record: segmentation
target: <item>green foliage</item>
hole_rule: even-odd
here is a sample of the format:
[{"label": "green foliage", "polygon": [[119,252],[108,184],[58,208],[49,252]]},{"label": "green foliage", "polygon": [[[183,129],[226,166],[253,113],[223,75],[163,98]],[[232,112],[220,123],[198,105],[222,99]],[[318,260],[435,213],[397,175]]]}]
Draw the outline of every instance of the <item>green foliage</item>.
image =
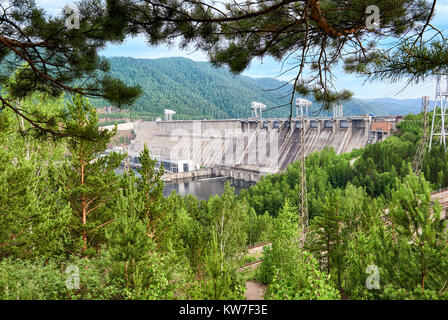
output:
[{"label": "green foliage", "polygon": [[[163,198],[163,168],[157,168],[146,146],[139,157],[141,165],[137,178],[131,170],[120,175],[115,172],[124,155],[100,156],[114,132],[99,131],[95,109],[79,95],[66,108],[62,99],[50,100],[45,94],[22,100],[28,111],[39,105],[51,115],[66,111],[66,125],[75,135],[54,142],[38,140],[28,133],[29,124],[18,121],[11,110],[4,110],[0,115],[0,225],[0,299],[244,299],[244,275],[236,270],[247,260],[247,245],[272,240],[272,247],[264,246],[264,260],[255,273],[258,281],[269,284],[266,299],[446,299],[447,260],[445,224],[439,204],[431,202],[431,187],[446,186],[448,169],[443,150],[437,147],[424,159],[423,176],[410,174],[409,162],[421,137],[418,129],[421,116],[409,116],[400,125],[398,134],[383,142],[341,156],[327,148],[306,158],[310,225],[305,244],[300,241],[302,229],[297,207],[299,163],[292,163],[284,173],[265,177],[254,186],[236,195],[228,183],[223,194],[202,202],[193,196],[183,197],[175,193]],[[379,266],[380,288],[372,289],[365,287],[371,265]],[[67,271],[73,265],[80,271],[80,288],[66,287]]]},{"label": "green foliage", "polygon": [[320,271],[319,265],[312,255],[302,249],[300,242],[301,235],[298,229],[302,225],[297,221],[299,220],[297,208],[291,205],[290,201],[286,201],[278,217],[274,222],[272,238],[272,249],[264,249],[264,260],[257,272],[257,280],[270,285],[265,295],[267,299],[338,299],[339,295],[336,289],[332,287],[328,277],[324,272]]},{"label": "green foliage", "polygon": [[[278,216],[274,221],[272,235],[272,247],[269,249],[266,245],[263,249],[264,257],[263,262],[257,270],[257,280],[264,283],[271,283],[275,270],[281,270],[287,272],[287,269],[293,265],[289,262],[298,256],[299,241],[300,235],[298,230],[299,226],[298,219],[299,219],[297,209],[288,201],[286,201]],[[287,259],[284,257],[290,257]]]},{"label": "green foliage", "polygon": [[0,260],[0,300],[37,300],[60,299],[66,298],[67,291],[63,275],[54,263],[45,264],[41,261],[37,262],[18,260],[8,258]]},{"label": "green foliage", "polygon": [[150,233],[154,237],[155,232],[153,228],[156,228],[153,225],[156,220],[160,218],[160,208],[163,195],[163,183],[161,179],[164,173],[163,164],[160,169],[156,169],[156,159],[151,159],[149,155],[149,151],[146,145],[145,145],[139,157],[139,161],[142,166],[136,170],[140,175],[136,182],[138,190],[143,194],[144,213],[146,221],[146,231],[149,236]]},{"label": "green foliage", "polygon": [[369,58],[364,64],[366,68],[360,69],[355,67],[355,61],[351,61],[347,64],[346,71],[368,75],[369,79],[374,80],[382,80],[397,81],[404,78],[408,78],[412,81],[418,82],[424,80],[427,76],[442,72],[446,72],[447,68],[446,62],[448,58],[448,52],[445,39],[442,34],[437,35],[427,40],[421,41],[405,39],[389,50],[379,50],[373,54]]},{"label": "green foliage", "polygon": [[[127,86],[121,81],[108,75],[109,63],[97,54],[108,42],[120,42],[124,40],[123,25],[118,29],[119,22],[106,16],[106,9],[100,2],[92,1],[82,1],[77,6],[80,14],[79,19],[85,23],[79,23],[79,28],[67,28],[65,24],[71,13],[66,12],[53,17],[37,6],[35,1],[7,1],[4,6],[9,8],[3,12],[3,22],[0,26],[0,33],[2,37],[0,48],[0,84],[5,85],[8,81],[9,75],[25,63],[30,67],[20,69],[13,83],[8,84],[9,94],[15,99],[29,96],[36,92],[43,92],[53,97],[59,97],[64,91],[69,93],[81,92],[88,95],[99,96],[118,104],[131,104],[140,93],[140,88],[136,86]],[[38,121],[46,118],[37,118]]]},{"label": "green foliage", "polygon": [[78,134],[67,139],[68,149],[70,153],[70,161],[64,166],[59,178],[60,183],[64,190],[63,195],[64,199],[69,202],[74,214],[71,223],[72,231],[78,239],[78,247],[72,248],[72,252],[79,252],[83,254],[95,254],[94,250],[85,251],[94,248],[98,249],[99,245],[104,242],[104,235],[103,226],[109,222],[112,218],[111,206],[115,201],[117,194],[119,177],[114,170],[118,168],[125,156],[113,152],[105,156],[99,156],[107,148],[107,144],[116,131],[98,130],[98,121],[95,110],[86,99],[78,95],[72,104],[68,104],[69,116],[67,126]]},{"label": "green foliage", "polygon": [[[64,299],[73,300],[110,299],[117,299],[122,295],[120,288],[116,287],[110,280],[108,263],[104,256],[92,259],[82,259],[74,257],[62,264],[52,261],[43,261],[43,259],[31,260],[24,260],[7,258],[0,261],[0,299],[29,300],[47,300],[51,299],[60,300]],[[79,287],[69,287],[68,284],[73,284],[71,276],[77,277]],[[72,267],[71,271],[68,267]]]},{"label": "green foliage", "polygon": [[[446,299],[446,293],[445,282],[448,277],[446,270],[448,259],[446,245],[445,221],[441,220],[441,206],[437,203],[432,203],[429,184],[422,176],[418,177],[410,173],[401,184],[398,180],[393,191],[389,211],[383,219],[385,223],[372,225],[371,230],[358,233],[356,238],[351,239],[347,253],[348,276],[351,280],[349,291],[352,298],[401,299]],[[362,282],[366,280],[366,269],[367,265],[376,265],[379,269],[380,288],[367,290]]]},{"label": "green foliage", "polygon": [[418,177],[412,174],[405,178],[403,183],[397,183],[396,188],[393,193],[389,214],[392,225],[382,236],[384,240],[383,250],[376,250],[378,256],[377,261],[382,268],[382,278],[384,277],[385,287],[384,292],[385,298],[394,298],[391,293],[397,290],[414,291],[411,297],[416,298],[426,298],[425,291],[434,292],[429,297],[442,297],[446,291],[444,283],[448,277],[447,269],[448,257],[448,251],[446,247],[446,222],[441,219],[441,207],[437,202],[432,204],[429,183],[424,180],[423,176]]},{"label": "green foliage", "polygon": [[248,237],[248,245],[263,242],[267,242],[271,237],[273,222],[273,218],[266,212],[262,215],[257,215],[254,209],[252,207],[249,212],[248,223],[248,229],[247,233]]},{"label": "green foliage", "polygon": [[323,268],[341,292],[345,292],[350,285],[351,277],[347,277],[347,268],[351,268],[351,264],[347,263],[347,253],[349,250],[351,241],[358,241],[358,234],[363,234],[370,231],[375,225],[380,223],[379,214],[382,208],[382,201],[378,200],[372,200],[362,188],[357,188],[350,184],[343,191],[340,189],[335,189],[333,193],[325,197],[323,201],[322,211],[322,215],[315,217],[311,223],[311,231],[307,242],[311,251],[318,260]]},{"label": "green foliage", "polygon": [[[293,88],[292,84],[272,78],[253,78],[242,75],[233,75],[225,68],[217,68],[206,62],[198,62],[183,58],[177,57],[153,59],[138,59],[127,57],[110,57],[111,74],[128,84],[139,83],[142,89],[142,94],[136,101],[130,110],[130,114],[132,118],[154,121],[157,117],[163,117],[163,109],[172,109],[176,104],[174,119],[205,119],[245,118],[250,116],[249,106],[252,101],[258,101],[265,104],[269,107],[277,107],[265,112],[270,117],[284,117],[289,114],[291,93]],[[368,101],[354,98],[349,101],[344,102],[344,115],[378,114],[385,115],[403,114],[416,110],[412,105],[406,105],[397,100],[384,102],[380,100]],[[319,113],[324,101],[308,97],[314,103],[310,108],[309,113]],[[100,107],[111,105],[106,100],[91,100],[94,105]],[[123,118],[123,113],[108,113],[106,118]],[[301,96],[299,91],[295,97]]]},{"label": "green foliage", "polygon": [[237,198],[234,194],[234,188],[230,186],[230,183],[226,182],[223,195],[220,197],[217,196],[210,198],[207,204],[208,207],[207,218],[209,220],[208,225],[216,229],[218,245],[225,256],[226,259],[235,255],[244,250],[247,243],[247,230],[246,228],[249,208],[245,202],[236,200]]},{"label": "green foliage", "polygon": [[[164,109],[172,109],[175,103],[176,111],[175,119],[216,119],[246,117],[250,115],[250,111],[248,107],[253,100],[260,101],[270,106],[276,106],[287,102],[287,98],[278,99],[284,92],[267,92],[265,87],[259,84],[257,80],[243,76],[234,76],[222,67],[218,69],[205,62],[197,62],[183,58],[137,59],[126,57],[111,57],[110,62],[112,75],[127,83],[138,82],[143,89],[143,95],[137,100],[132,109],[132,116],[146,116],[150,120],[154,120],[158,117],[162,117]],[[270,114],[279,116],[288,112],[287,106],[273,111]],[[96,102],[97,107],[111,104],[101,100]],[[279,82],[274,87],[278,87],[283,83]]]},{"label": "green foliage", "polygon": [[306,252],[302,252],[298,259],[291,259],[291,265],[287,272],[275,268],[272,280],[265,294],[265,298],[271,300],[340,300],[340,295],[336,289],[332,287],[327,275],[319,269],[319,265],[313,256]]},{"label": "green foliage", "polygon": [[[63,188],[55,183],[56,172],[60,170],[64,149],[60,142],[41,143],[26,132],[31,126],[18,120],[10,110],[4,110],[0,115],[1,128],[0,135],[0,210],[4,214],[0,214],[0,257],[9,256],[27,258],[39,256],[43,258],[66,255],[65,249],[72,240],[68,236],[71,210],[67,202],[61,200]],[[40,104],[43,110],[56,113],[62,108],[61,100],[45,101]],[[46,95],[36,95],[23,101],[24,110],[30,113],[35,106],[35,100],[43,100]],[[44,233],[47,237],[41,237]]]},{"label": "green foliage", "polygon": [[235,264],[225,257],[224,251],[219,247],[217,233],[213,230],[206,258],[206,272],[205,279],[200,297],[200,299],[223,300],[243,299],[244,295],[244,285],[242,276],[236,272]]}]

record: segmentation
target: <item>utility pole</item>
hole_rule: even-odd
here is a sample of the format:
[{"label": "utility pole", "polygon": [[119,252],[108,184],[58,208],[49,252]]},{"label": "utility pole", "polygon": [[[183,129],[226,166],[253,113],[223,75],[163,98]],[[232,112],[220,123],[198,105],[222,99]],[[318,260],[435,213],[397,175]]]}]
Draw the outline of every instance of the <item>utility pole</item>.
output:
[{"label": "utility pole", "polygon": [[128,151],[128,147],[125,140],[125,142],[123,144],[123,152],[126,153],[126,157],[123,162],[124,171],[127,172],[129,171],[130,163],[130,159]]},{"label": "utility pole", "polygon": [[427,133],[427,122],[428,118],[427,114],[429,107],[430,97],[428,96],[423,96],[422,99],[422,109],[421,111],[423,114],[422,133],[421,142],[418,148],[412,163],[412,168],[415,174],[418,175],[420,174],[421,168],[423,162],[425,150],[428,138]]},{"label": "utility pole", "polygon": [[306,235],[308,231],[308,216],[307,197],[306,174],[305,151],[305,124],[304,115],[301,118],[301,126],[302,126],[300,134],[300,177],[301,183],[299,191],[299,204],[300,210],[299,214],[301,214],[302,220],[302,245],[304,244],[306,239]]},{"label": "utility pole", "polygon": [[[129,171],[130,165],[130,159],[128,147],[126,139],[126,137],[123,143],[123,152],[126,153],[126,157],[123,162],[124,171],[127,172]],[[131,123],[131,111],[132,110],[128,109],[128,115],[129,117],[128,122]]]},{"label": "utility pole", "polygon": [[305,115],[303,112],[303,107],[308,107],[311,103],[303,103],[303,99],[298,98],[295,105],[301,107],[301,113],[299,119],[301,124],[300,133],[300,175],[299,198],[298,212],[299,218],[299,225],[302,224],[301,244],[303,246],[306,240],[306,235],[308,231],[308,216],[307,197],[306,174],[305,151]]},{"label": "utility pole", "polygon": [[[431,129],[431,133],[429,145],[429,151],[430,153],[433,142],[433,139],[437,138],[440,144],[444,147],[446,152],[446,139],[447,133],[445,127],[446,127],[445,122],[446,111],[448,104],[447,98],[448,94],[448,77],[446,73],[438,73],[436,83],[436,90],[435,103],[433,111],[433,117]],[[440,119],[436,117],[440,115]]]}]

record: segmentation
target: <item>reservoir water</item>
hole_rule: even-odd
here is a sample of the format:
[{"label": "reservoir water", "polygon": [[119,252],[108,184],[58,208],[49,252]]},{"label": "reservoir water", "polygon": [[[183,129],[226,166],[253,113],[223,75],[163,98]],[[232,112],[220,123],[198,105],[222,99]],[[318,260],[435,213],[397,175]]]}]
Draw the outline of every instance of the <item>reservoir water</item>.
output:
[{"label": "reservoir water", "polygon": [[[242,180],[230,178],[223,178],[202,177],[192,180],[184,180],[165,182],[164,187],[163,194],[165,197],[169,196],[174,189],[179,194],[183,196],[190,194],[194,195],[200,200],[208,200],[211,196],[218,195],[222,195],[224,191],[224,186],[226,181],[229,181],[231,185],[235,188],[235,194],[239,194],[242,189],[248,188],[256,183],[252,182],[249,182]],[[120,175],[123,171],[122,167],[115,170]],[[139,176],[138,172],[133,169],[136,175]]]},{"label": "reservoir water", "polygon": [[183,196],[190,194],[194,195],[200,200],[208,200],[212,196],[217,195],[221,195],[224,191],[224,186],[226,181],[229,181],[231,185],[235,188],[235,193],[239,194],[242,189],[247,188],[255,184],[256,183],[249,182],[242,180],[233,179],[229,178],[215,178],[208,180],[204,176],[195,180],[169,182],[165,182],[164,190],[163,192],[164,196],[169,196],[172,192],[174,190],[179,194]]}]

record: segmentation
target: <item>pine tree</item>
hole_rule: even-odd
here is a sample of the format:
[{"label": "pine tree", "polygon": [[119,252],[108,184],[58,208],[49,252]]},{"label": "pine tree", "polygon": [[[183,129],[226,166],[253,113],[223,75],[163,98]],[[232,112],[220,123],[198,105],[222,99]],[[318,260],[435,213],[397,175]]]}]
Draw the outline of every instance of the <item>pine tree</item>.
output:
[{"label": "pine tree", "polygon": [[[29,124],[18,121],[14,114],[9,110],[3,110],[0,114],[0,209],[0,257],[8,256],[26,258],[38,257],[47,258],[64,258],[70,239],[67,235],[71,213],[71,209],[67,202],[61,199],[61,187],[54,183],[55,172],[59,170],[64,159],[63,154],[64,150],[61,142],[51,142],[43,143],[32,135],[28,134]],[[35,101],[39,99],[42,107],[41,112],[50,116],[61,109],[61,100],[53,100],[44,95],[36,95],[31,98],[23,100],[23,107],[25,112],[33,112]]]},{"label": "pine tree", "polygon": [[316,216],[312,221],[313,236],[311,242],[311,250],[319,257],[323,260],[326,271],[329,276],[333,267],[337,270],[337,281],[339,288],[341,284],[341,271],[342,267],[341,262],[342,231],[341,233],[343,218],[341,211],[341,199],[342,197],[340,189],[336,189],[333,193],[325,198],[325,202],[323,208],[322,216]]},{"label": "pine tree", "polygon": [[126,287],[130,287],[135,276],[137,265],[142,261],[147,260],[149,253],[154,247],[152,240],[146,236],[146,232],[145,217],[141,215],[145,208],[143,198],[137,191],[135,185],[135,180],[132,176],[127,179],[126,194],[121,190],[114,209],[114,220],[106,232],[109,250],[112,260],[120,264],[125,277]]},{"label": "pine tree", "polygon": [[81,236],[82,246],[81,254],[87,254],[86,249],[93,247],[97,247],[104,239],[103,227],[113,220],[110,206],[114,202],[117,195],[119,176],[114,172],[120,165],[125,155],[113,152],[104,156],[100,155],[107,149],[107,144],[116,131],[98,130],[98,121],[95,108],[84,98],[77,94],[73,103],[68,103],[69,116],[67,126],[78,132],[77,136],[68,138],[69,164],[65,165],[59,181],[64,187],[64,198],[69,201],[74,214],[72,226],[75,237]]},{"label": "pine tree", "polygon": [[397,179],[395,188],[393,192],[386,224],[381,228],[375,228],[370,240],[373,245],[372,249],[374,254],[373,263],[379,267],[380,272],[381,290],[376,292],[376,297],[391,299],[438,299],[447,297],[448,261],[448,253],[446,233],[446,221],[441,218],[441,207],[438,203],[431,200],[431,190],[428,183],[422,175],[418,177],[412,172],[401,182]]},{"label": "pine tree", "polygon": [[56,98],[63,94],[78,94],[104,98],[117,105],[132,104],[141,92],[139,86],[127,86],[121,80],[111,77],[108,73],[110,67],[107,59],[99,56],[98,52],[109,42],[120,42],[124,40],[124,24],[113,17],[113,8],[107,9],[101,1],[80,1],[77,5],[79,16],[79,26],[72,26],[74,10],[65,11],[61,7],[62,15],[52,16],[37,6],[35,1],[22,1],[8,0],[2,3],[2,20],[0,24],[0,84],[3,86],[8,83],[8,77],[20,67],[14,82],[8,85],[9,96],[0,94],[0,99],[3,108],[9,109],[37,130],[50,133],[55,137],[63,136],[70,131],[62,133],[58,129],[47,125],[55,122],[39,113],[32,114],[24,113],[18,100],[31,96],[34,92],[42,92]]},{"label": "pine tree", "polygon": [[[430,32],[431,36],[427,39],[422,30],[415,39],[411,37],[403,39],[393,48],[380,50],[370,55],[369,59],[365,59],[362,63],[354,60],[348,60],[346,66],[346,71],[353,72],[357,72],[361,74],[367,75],[369,80],[387,80],[394,82],[403,79],[407,79],[409,83],[423,81],[428,77],[438,73],[447,72],[448,48],[444,36],[440,31],[431,26],[429,18],[425,26],[429,26],[437,33],[434,35]],[[434,6],[437,1],[433,1]]]},{"label": "pine tree", "polygon": [[157,159],[150,159],[149,150],[145,144],[143,149],[138,159],[142,167],[136,169],[140,175],[137,179],[138,190],[143,194],[144,200],[144,208],[145,206],[144,214],[147,222],[146,231],[150,238],[157,237],[156,230],[156,224],[161,218],[161,201],[163,197],[163,189],[164,185],[162,179],[164,172],[163,163],[158,170],[156,167]]},{"label": "pine tree", "polygon": [[[141,91],[138,87],[128,87],[121,81],[108,75],[109,65],[107,60],[98,56],[98,51],[110,42],[122,42],[126,36],[144,35],[151,45],[165,43],[172,44],[177,37],[181,47],[192,45],[208,53],[212,63],[216,65],[227,65],[232,72],[239,73],[246,69],[254,59],[270,56],[277,60],[287,59],[291,54],[297,54],[296,75],[293,88],[301,94],[313,94],[315,100],[327,107],[338,101],[350,99],[351,93],[346,90],[336,91],[332,86],[334,78],[331,71],[347,55],[354,70],[364,70],[367,62],[376,60],[377,45],[383,37],[402,38],[428,24],[433,12],[429,1],[401,0],[368,1],[364,0],[334,1],[307,0],[301,1],[284,0],[267,2],[263,0],[241,3],[226,2],[223,8],[197,0],[183,1],[179,0],[154,2],[110,0],[106,1],[81,1],[78,5],[80,25],[76,28],[65,27],[66,21],[71,22],[70,12],[56,17],[49,16],[32,1],[17,1],[9,0],[5,6],[11,9],[4,11],[0,31],[0,61],[6,70],[0,75],[0,79],[23,63],[29,64],[30,68],[22,72],[19,81],[13,91],[15,97],[22,97],[36,90],[41,90],[53,95],[59,95],[62,91],[103,98],[119,104],[132,104]],[[2,103],[20,116],[24,116],[12,101],[0,95]],[[371,5],[375,5],[381,15],[376,17],[373,26],[370,11]],[[39,127],[39,119],[29,119],[33,125]],[[312,73],[310,77],[305,76],[304,69]],[[292,94],[290,111],[292,117]]]},{"label": "pine tree", "polygon": [[[370,57],[381,38],[380,34],[398,38],[414,31],[431,16],[430,3],[423,1],[404,0],[400,1],[378,1],[352,0],[346,2],[310,0],[298,1],[286,0],[267,2],[260,0],[243,3],[225,2],[223,8],[196,0],[153,3],[149,7],[145,2],[133,1],[124,3],[116,0],[111,2],[119,9],[117,16],[126,21],[149,38],[152,44],[173,43],[173,38],[180,38],[182,47],[192,43],[209,54],[211,62],[217,65],[227,65],[232,72],[239,73],[246,69],[254,59],[270,56],[279,61],[297,53],[296,75],[293,88],[301,94],[313,94],[316,101],[323,102],[325,107],[339,100],[350,99],[351,93],[345,90],[338,92],[331,88],[332,78],[331,69],[347,56],[362,62]],[[380,15],[376,17],[375,26],[370,24],[372,15],[367,13],[371,10],[370,5],[375,5]],[[306,78],[304,71],[309,68],[312,74]]]}]

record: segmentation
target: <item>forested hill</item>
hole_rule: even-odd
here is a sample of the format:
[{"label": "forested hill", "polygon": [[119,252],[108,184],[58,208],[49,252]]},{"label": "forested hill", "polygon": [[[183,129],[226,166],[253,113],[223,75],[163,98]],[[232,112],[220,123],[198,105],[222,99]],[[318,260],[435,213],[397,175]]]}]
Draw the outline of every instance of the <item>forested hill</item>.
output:
[{"label": "forested hill", "polygon": [[[269,108],[289,103],[290,98],[291,86],[287,85],[274,91],[285,83],[271,78],[252,78],[245,76],[231,74],[227,69],[214,67],[206,62],[197,62],[184,58],[137,59],[128,57],[112,57],[111,62],[111,74],[130,84],[139,84],[143,90],[143,94],[134,105],[133,109],[138,114],[153,118],[163,116],[163,109],[171,109],[177,112],[174,118],[183,119],[218,119],[246,117],[250,116],[250,102],[255,101],[263,103]],[[365,100],[353,99],[352,101],[344,103],[344,115],[376,114],[405,114],[417,111],[420,105],[416,100],[414,109],[412,103],[401,106],[398,102],[389,110],[383,102],[377,106],[375,100]],[[289,115],[289,105],[267,111],[266,116],[275,117],[285,117]],[[103,106],[108,103],[102,101],[95,101],[96,106]],[[320,106],[315,105],[314,110],[318,110]]]}]

